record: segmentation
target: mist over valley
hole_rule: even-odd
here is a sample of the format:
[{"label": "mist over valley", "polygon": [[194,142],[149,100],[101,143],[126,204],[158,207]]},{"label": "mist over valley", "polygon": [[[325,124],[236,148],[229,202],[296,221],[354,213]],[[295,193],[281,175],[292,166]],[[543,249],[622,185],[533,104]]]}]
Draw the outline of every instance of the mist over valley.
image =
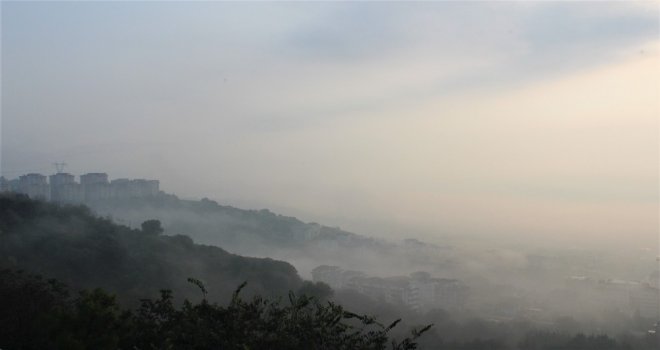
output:
[{"label": "mist over valley", "polygon": [[0,14],[0,350],[82,349],[121,350],[173,349],[400,350],[660,350],[660,132],[660,74],[659,5],[657,1],[539,2],[249,2],[1,1]]}]

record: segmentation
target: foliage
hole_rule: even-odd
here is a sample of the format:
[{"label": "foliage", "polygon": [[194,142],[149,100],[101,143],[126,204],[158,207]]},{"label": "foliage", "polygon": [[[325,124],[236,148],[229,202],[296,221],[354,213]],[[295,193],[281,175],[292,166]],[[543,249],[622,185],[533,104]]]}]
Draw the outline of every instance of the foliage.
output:
[{"label": "foliage", "polygon": [[[58,284],[14,271],[4,270],[0,282],[0,308],[13,307],[17,315],[22,315],[24,311],[34,318],[43,321],[15,323],[14,314],[2,313],[0,317],[0,348],[7,349],[237,349],[381,349],[411,350],[417,347],[415,340],[431,327],[425,327],[419,331],[413,330],[411,336],[400,341],[389,338],[388,333],[399,321],[385,327],[371,317],[356,315],[331,302],[323,303],[312,297],[289,294],[288,303],[256,296],[248,301],[238,295],[244,284],[235,291],[228,305],[222,306],[203,299],[197,303],[185,300],[180,308],[176,306],[170,291],[162,290],[158,299],[143,299],[136,310],[122,310],[114,297],[100,289],[81,292],[78,298],[71,300]],[[36,309],[30,307],[35,302],[43,307]],[[200,281],[199,288],[205,289]]]},{"label": "foliage", "polygon": [[182,235],[170,236],[159,234],[162,230],[159,220],[144,221],[141,231],[113,223],[110,219],[97,217],[85,206],[63,206],[32,200],[25,196],[13,194],[0,194],[0,268],[21,269],[56,278],[77,289],[101,287],[110,292],[117,293],[123,301],[134,302],[140,298],[156,296],[150,292],[162,288],[171,289],[181,298],[197,297],[185,281],[188,276],[196,276],[209,287],[209,299],[217,301],[227,301],[233,287],[246,280],[250,282],[245,292],[249,295],[284,296],[290,290],[298,290],[303,284],[294,267],[287,263],[270,259],[250,258],[232,254],[218,247],[195,244],[190,238]]},{"label": "foliage", "polygon": [[298,249],[330,242],[341,245],[343,249],[357,250],[362,249],[376,249],[388,252],[393,247],[384,242],[342,230],[336,227],[329,227],[313,223],[305,223],[294,217],[279,215],[266,209],[258,210],[246,210],[220,204],[207,198],[197,201],[180,199],[174,195],[162,193],[152,197],[124,199],[108,199],[85,202],[94,210],[126,221],[137,222],[155,218],[161,221],[164,227],[171,232],[183,232],[192,236],[196,240],[225,247],[242,248],[244,244],[251,244],[249,251],[255,251],[262,247],[290,249],[294,247]]},{"label": "foliage", "polygon": [[[97,349],[101,350],[122,349],[140,350],[171,349],[381,349],[411,350],[418,348],[420,339],[425,343],[432,340],[428,348],[454,350],[491,350],[506,349],[529,350],[603,350],[657,349],[657,342],[633,346],[603,335],[593,335],[539,332],[529,332],[519,344],[511,346],[500,340],[490,339],[484,340],[448,341],[433,338],[428,326],[415,330],[401,340],[394,339],[390,331],[401,324],[397,320],[385,326],[372,317],[355,314],[332,302],[321,302],[313,297],[291,293],[286,301],[257,296],[247,299],[241,298],[242,283],[225,306],[203,299],[197,303],[186,300],[179,305],[175,302],[171,291],[162,290],[159,297],[142,299],[137,309],[122,309],[115,297],[100,289],[82,292],[73,299],[61,283],[10,270],[0,270],[0,330],[0,349]],[[190,279],[199,282],[198,287],[204,291],[205,287],[199,280]]]},{"label": "foliage", "polygon": [[160,221],[159,220],[155,220],[151,219],[153,220],[148,220],[144,221],[141,225],[142,232],[149,235],[159,235],[163,233],[165,229],[163,229]]}]

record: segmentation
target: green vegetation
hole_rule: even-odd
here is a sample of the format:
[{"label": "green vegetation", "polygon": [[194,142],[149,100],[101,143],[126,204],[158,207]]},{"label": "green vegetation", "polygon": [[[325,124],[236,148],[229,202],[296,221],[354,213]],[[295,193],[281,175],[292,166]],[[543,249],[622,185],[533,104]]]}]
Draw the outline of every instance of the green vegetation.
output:
[{"label": "green vegetation", "polygon": [[205,198],[199,201],[180,199],[174,195],[161,193],[157,196],[141,198],[100,200],[86,203],[95,211],[104,215],[109,215],[122,222],[136,224],[149,219],[158,219],[170,233],[177,232],[189,234],[197,241],[214,244],[219,244],[225,247],[241,247],[245,244],[252,244],[250,248],[257,251],[260,246],[271,248],[302,248],[306,246],[328,242],[340,243],[344,248],[359,248],[370,247],[385,250],[392,248],[383,242],[342,230],[338,228],[325,226],[314,223],[305,223],[294,217],[279,215],[266,209],[258,210],[247,210],[219,204],[214,201]]},{"label": "green vegetation", "polygon": [[201,301],[195,303],[188,300],[178,303],[174,302],[171,291],[162,290],[159,297],[142,299],[138,307],[131,309],[122,308],[114,296],[100,289],[82,291],[75,297],[71,297],[68,290],[62,283],[11,270],[0,270],[0,331],[0,349],[42,349],[93,350],[116,349],[370,349],[386,349],[407,350],[423,348],[454,350],[591,350],[656,349],[655,339],[649,338],[644,342],[631,343],[621,342],[603,335],[593,336],[535,332],[529,332],[519,344],[511,347],[501,340],[446,341],[427,336],[430,326],[423,327],[400,340],[393,339],[389,332],[398,325],[399,319],[386,326],[379,323],[372,317],[357,315],[332,302],[324,303],[313,297],[290,294],[287,302],[256,296],[248,300],[242,298],[239,294],[244,284],[235,290],[226,307],[206,300],[206,287],[197,280],[189,280],[202,291]]},{"label": "green vegetation", "polygon": [[[179,308],[174,304],[171,291],[163,290],[158,299],[143,299],[136,310],[122,310],[113,296],[99,289],[81,292],[76,299],[71,298],[61,284],[53,280],[47,281],[22,273],[5,270],[0,272],[0,308],[6,311],[0,314],[0,348],[5,349],[96,349],[285,349],[395,349],[399,350],[416,349],[415,339],[431,327],[412,331],[411,336],[400,341],[390,339],[387,334],[398,322],[383,326],[370,317],[356,315],[331,302],[323,303],[312,297],[289,294],[288,304],[257,297],[245,301],[238,295],[243,285],[236,290],[227,306],[210,303],[204,297],[198,304],[185,300]],[[206,295],[205,287],[196,280],[191,279]]]},{"label": "green vegetation", "polygon": [[304,286],[294,267],[283,261],[244,257],[232,254],[218,247],[195,244],[189,237],[181,235],[170,236],[163,235],[160,223],[154,219],[144,222],[141,230],[115,224],[111,220],[95,217],[85,206],[60,206],[50,203],[35,201],[21,195],[3,194],[0,198],[0,268],[21,269],[57,279],[76,289],[102,288],[112,293],[117,293],[122,300],[133,303],[140,298],[156,296],[156,291],[162,288],[171,290],[182,299],[196,296],[185,281],[190,276],[198,277],[210,290],[209,298],[216,301],[226,301],[235,287],[244,281],[249,281],[244,293],[248,295],[258,294],[270,297],[286,296],[289,290],[295,291]]}]

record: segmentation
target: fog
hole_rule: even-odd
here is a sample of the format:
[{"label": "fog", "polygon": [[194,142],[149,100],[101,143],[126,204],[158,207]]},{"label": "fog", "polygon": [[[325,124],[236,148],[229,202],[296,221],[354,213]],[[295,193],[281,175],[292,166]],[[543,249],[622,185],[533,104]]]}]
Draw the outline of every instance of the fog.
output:
[{"label": "fog", "polygon": [[569,241],[584,247],[595,245],[650,247],[658,246],[658,12],[654,3],[335,3],[21,3],[2,3],[2,174],[8,178],[32,171],[50,173],[52,161],[66,161],[70,172],[106,171],[114,177],[160,178],[163,189],[189,199],[206,197],[245,208],[262,208],[379,237],[399,238],[410,232],[439,244],[448,235],[496,240]]},{"label": "fog", "polygon": [[[111,178],[158,179],[161,188],[148,196],[60,201],[64,204],[83,204],[108,221],[93,221],[82,207],[53,207],[27,229],[19,225],[11,242],[33,265],[26,265],[10,251],[0,258],[0,267],[50,267],[29,249],[41,247],[44,227],[72,236],[61,245],[87,259],[113,239],[96,241],[98,231],[119,233],[121,267],[130,272],[135,261],[146,262],[122,284],[98,274],[91,282],[77,275],[69,280],[130,290],[130,298],[161,282],[170,269],[211,281],[224,295],[243,278],[261,278],[250,292],[269,291],[268,281],[283,281],[274,295],[284,295],[286,288],[324,290],[324,284],[308,285],[303,280],[326,283],[334,290],[325,296],[356,311],[394,318],[406,316],[405,327],[436,323],[426,348],[451,340],[496,339],[508,344],[496,349],[533,349],[519,344],[533,331],[599,334],[630,340],[631,349],[652,349],[660,331],[659,259],[660,254],[659,215],[660,14],[657,2],[415,2],[260,3],[221,2],[1,2],[1,191],[13,191],[5,180],[29,173],[54,174],[53,162],[66,162],[66,173],[104,172]],[[160,220],[165,233],[143,238],[142,222]],[[24,197],[5,197],[22,213]],[[169,281],[185,291],[186,281]],[[18,215],[7,209],[8,222]],[[73,220],[61,213],[73,209]]]},{"label": "fog", "polygon": [[[147,219],[162,220],[167,235],[185,234],[198,243],[220,246],[230,252],[245,256],[268,257],[283,260],[292,264],[303,278],[328,283],[336,292],[337,300],[361,310],[381,315],[391,313],[410,313],[413,320],[434,310],[445,310],[455,321],[468,320],[472,317],[499,324],[524,319],[531,327],[558,330],[567,318],[575,323],[573,331],[602,332],[613,335],[631,332],[645,322],[640,320],[657,318],[660,311],[660,299],[657,292],[658,280],[657,251],[650,249],[587,247],[548,242],[542,244],[497,242],[446,236],[442,245],[421,241],[410,236],[399,240],[372,238],[315,223],[306,223],[265,210],[249,211],[220,205],[212,201],[183,201],[170,196],[159,198],[93,202],[89,203],[98,214],[110,217],[117,222],[133,226]],[[379,296],[379,290],[387,290],[400,281],[406,281],[420,271],[431,277],[456,283],[450,299],[446,295],[417,311],[407,302],[388,299],[387,294]],[[371,302],[357,302],[356,292]],[[397,311],[384,311],[389,307]]]}]

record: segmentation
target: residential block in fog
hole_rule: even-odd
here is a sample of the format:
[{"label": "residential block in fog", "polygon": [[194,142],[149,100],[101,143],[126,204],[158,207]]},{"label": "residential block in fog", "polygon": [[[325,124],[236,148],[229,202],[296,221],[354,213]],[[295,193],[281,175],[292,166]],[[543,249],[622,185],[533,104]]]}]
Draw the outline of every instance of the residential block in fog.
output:
[{"label": "residential block in fog", "polygon": [[39,174],[33,173],[20,176],[17,183],[19,192],[24,193],[33,198],[39,197],[48,199],[50,196],[50,188],[48,184],[46,176]]},{"label": "residential block in fog", "polygon": [[385,278],[371,277],[362,272],[356,271],[344,270],[336,266],[321,265],[312,271],[313,281],[326,283],[335,289],[349,289],[357,291],[376,300],[381,300],[393,304],[400,304],[405,305],[411,309],[419,312],[435,308],[452,309],[461,309],[466,302],[468,289],[466,285],[457,279],[434,278],[427,272],[416,272],[408,276],[389,277]]},{"label": "residential block in fog", "polygon": [[80,175],[80,181],[76,182],[75,176],[71,174],[60,172],[47,177],[41,174],[34,173],[23,175],[16,179],[9,180],[0,176],[0,192],[14,192],[26,194],[31,198],[63,203],[80,203],[111,199],[118,199],[137,198],[155,196],[160,192],[158,180],[136,179],[117,179],[110,181],[107,173],[89,173]]},{"label": "residential block in fog", "polygon": [[656,319],[660,318],[660,288],[658,288],[657,270],[644,281],[628,281],[612,279],[597,279],[584,276],[572,276],[567,279],[567,286],[576,292],[584,295],[581,305],[584,308],[593,308],[600,307],[619,311],[631,315],[638,315],[642,317]]},{"label": "residential block in fog", "polygon": [[67,173],[59,173],[49,176],[50,186],[50,200],[57,202],[65,202],[74,203],[83,202],[85,199],[85,193],[81,184],[75,181],[75,176]]}]

